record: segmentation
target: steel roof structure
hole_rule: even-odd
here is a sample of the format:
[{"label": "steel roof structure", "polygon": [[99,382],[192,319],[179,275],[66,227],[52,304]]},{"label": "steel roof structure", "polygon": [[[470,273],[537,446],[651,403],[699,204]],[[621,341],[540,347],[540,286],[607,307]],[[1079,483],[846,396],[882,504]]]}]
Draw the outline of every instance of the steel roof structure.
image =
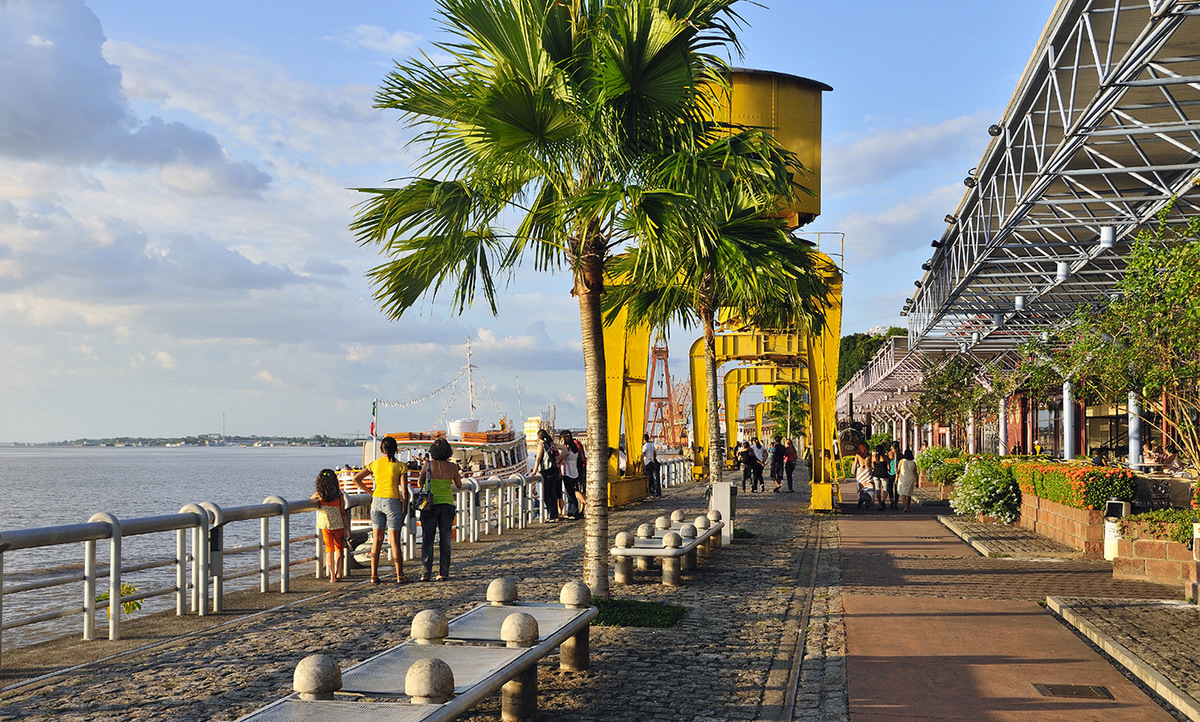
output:
[{"label": "steel roof structure", "polygon": [[963,180],[968,188],[954,212],[946,216],[946,232],[932,242],[933,253],[901,315],[908,317],[909,341],[902,356],[891,343],[838,394],[838,411],[845,412],[852,392],[857,406],[899,405],[919,384],[921,361],[931,353],[968,353],[990,359],[1008,354],[1030,335],[1059,324],[1082,304],[1104,303],[1124,271],[1124,257],[1134,234],[1173,202],[1172,221],[1179,222],[1200,209],[1200,0],[1062,0],[1056,7],[1002,119],[987,130],[993,137],[978,167]]}]

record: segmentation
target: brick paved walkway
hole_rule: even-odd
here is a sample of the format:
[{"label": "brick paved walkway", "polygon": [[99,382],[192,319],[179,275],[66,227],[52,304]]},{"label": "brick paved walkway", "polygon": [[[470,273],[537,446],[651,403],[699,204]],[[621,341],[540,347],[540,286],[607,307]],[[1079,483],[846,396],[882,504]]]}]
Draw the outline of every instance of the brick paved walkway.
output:
[{"label": "brick paved walkway", "polygon": [[[139,624],[126,624],[127,641],[84,644],[70,638],[37,651],[5,653],[0,688],[74,659],[72,648],[93,656],[158,641],[163,645],[0,694],[0,720],[46,715],[64,719],[232,719],[289,692],[295,662],[313,652],[329,653],[347,666],[405,640],[412,615],[428,606],[458,615],[483,599],[487,582],[506,573],[519,577],[522,599],[555,601],[562,583],[581,576],[582,522],[537,527],[475,544],[456,546],[450,583],[350,585],[305,600],[305,593],[272,596],[275,604],[297,600],[293,606],[239,621],[231,613],[208,619],[160,617],[157,623],[196,633],[190,638],[172,641],[171,632],[138,632]],[[682,720],[779,718],[796,638],[795,610],[802,607],[801,570],[810,545],[813,517],[806,512],[807,495],[761,493],[741,496],[737,524],[757,536],[724,548],[696,572],[685,575],[685,586],[667,590],[649,575],[627,588],[613,587],[614,596],[683,604],[688,611],[681,623],[672,629],[592,628],[593,668],[584,674],[558,672],[556,655],[539,665],[542,720]],[[797,719],[846,718],[836,554],[830,552],[821,563],[823,591],[816,603],[806,644],[805,688],[796,706]],[[699,514],[705,507],[701,484],[668,489],[661,500],[612,512],[609,529],[613,535],[678,507]],[[498,697],[479,707],[473,719],[497,719]],[[836,549],[836,532],[826,537],[826,548]],[[316,582],[299,582],[298,589],[317,590]]]}]

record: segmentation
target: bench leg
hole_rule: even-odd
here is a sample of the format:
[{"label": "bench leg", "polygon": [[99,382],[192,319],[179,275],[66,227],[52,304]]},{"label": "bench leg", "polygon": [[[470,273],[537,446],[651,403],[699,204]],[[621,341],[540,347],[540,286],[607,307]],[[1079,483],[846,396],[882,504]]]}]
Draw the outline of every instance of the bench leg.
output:
[{"label": "bench leg", "polygon": [[614,558],[614,580],[616,584],[627,585],[632,583],[633,579],[633,559],[630,557],[622,557],[618,556]]},{"label": "bench leg", "polygon": [[536,719],[538,712],[537,698],[538,694],[537,675],[537,665],[535,664],[503,685],[502,690],[502,722],[529,722]]},{"label": "bench leg", "polygon": [[698,561],[701,562],[709,560],[711,556],[710,544],[710,540],[706,540],[697,545],[698,556]]},{"label": "bench leg", "polygon": [[566,671],[582,671],[587,670],[590,664],[590,644],[589,627],[585,626],[581,631],[564,641],[560,647],[560,669]]},{"label": "bench leg", "polygon": [[682,571],[695,571],[697,564],[697,551],[694,549],[684,554],[682,561]]},{"label": "bench leg", "polygon": [[651,561],[649,557],[643,556],[638,556],[634,558],[634,565],[637,570],[642,571],[649,571],[651,568]]},{"label": "bench leg", "polygon": [[681,586],[681,559],[678,557],[662,557],[662,584],[665,586]]}]

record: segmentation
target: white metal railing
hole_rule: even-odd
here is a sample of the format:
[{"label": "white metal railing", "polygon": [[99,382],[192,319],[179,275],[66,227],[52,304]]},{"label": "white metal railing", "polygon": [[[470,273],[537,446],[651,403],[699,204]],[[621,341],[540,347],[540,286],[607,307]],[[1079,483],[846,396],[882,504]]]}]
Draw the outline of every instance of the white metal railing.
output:
[{"label": "white metal railing", "polygon": [[[95,514],[87,523],[0,532],[0,651],[3,631],[77,615],[83,616],[83,638],[95,639],[98,583],[103,575],[108,577],[108,639],[120,639],[122,604],[174,594],[176,615],[223,612],[226,582],[258,575],[260,592],[270,591],[272,573],[279,572],[279,592],[289,591],[289,573],[283,572],[299,564],[315,561],[315,575],[321,576],[324,539],[318,534],[292,535],[291,524],[294,515],[316,511],[318,504],[310,499],[291,502],[273,495],[257,505],[223,508],[213,503],[187,504],[176,514],[123,520],[107,512]],[[475,542],[483,536],[498,535],[547,519],[541,474],[463,479],[463,489],[455,491],[456,510],[453,528],[455,540]],[[16,551],[83,544],[83,570],[79,573],[50,573],[13,585],[6,584],[4,561]],[[14,595],[82,583],[82,603],[8,620],[3,613]],[[173,553],[132,563],[123,553],[123,542],[126,538],[174,532]],[[138,590],[131,596],[122,596],[122,582],[126,576],[173,566],[175,582]],[[660,482],[664,489],[691,481],[690,461],[684,457],[660,460]],[[225,543],[226,531],[238,523],[259,521],[258,541],[229,547]],[[417,558],[418,519],[412,514],[401,531],[401,553],[406,562]],[[315,540],[313,555],[293,559],[291,544]],[[347,507],[370,506],[371,497],[365,494],[346,494]],[[257,564],[226,567],[226,559],[257,554]],[[97,542],[108,540],[108,564],[97,565]],[[271,519],[280,519],[273,537]],[[272,550],[278,550],[273,565]]]}]

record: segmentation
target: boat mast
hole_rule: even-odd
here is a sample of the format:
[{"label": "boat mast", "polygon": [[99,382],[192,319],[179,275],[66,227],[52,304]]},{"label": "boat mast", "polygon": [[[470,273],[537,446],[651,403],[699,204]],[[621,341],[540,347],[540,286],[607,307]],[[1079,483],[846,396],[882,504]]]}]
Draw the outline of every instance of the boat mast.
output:
[{"label": "boat mast", "polygon": [[469,336],[467,339],[467,365],[468,387],[469,404],[470,418],[475,418],[475,411],[476,407],[475,402],[474,388],[471,358],[472,353],[471,348],[471,340]]}]

